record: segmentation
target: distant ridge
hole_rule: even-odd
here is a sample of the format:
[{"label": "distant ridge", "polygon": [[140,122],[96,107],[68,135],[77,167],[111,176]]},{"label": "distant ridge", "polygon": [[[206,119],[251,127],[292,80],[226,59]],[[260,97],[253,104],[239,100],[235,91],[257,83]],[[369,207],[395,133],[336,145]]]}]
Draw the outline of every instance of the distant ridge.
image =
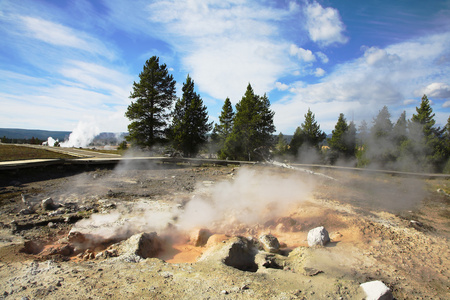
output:
[{"label": "distant ridge", "polygon": [[41,140],[46,140],[50,137],[63,141],[69,137],[71,131],[53,131],[39,130],[27,129],[5,128],[0,128],[0,138],[5,137],[12,139],[31,139],[32,137],[37,138]]}]

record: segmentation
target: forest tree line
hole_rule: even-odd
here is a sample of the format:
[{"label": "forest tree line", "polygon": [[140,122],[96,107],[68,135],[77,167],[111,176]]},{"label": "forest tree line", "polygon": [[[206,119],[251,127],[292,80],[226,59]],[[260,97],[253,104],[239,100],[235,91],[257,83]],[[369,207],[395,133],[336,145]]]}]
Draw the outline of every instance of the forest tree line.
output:
[{"label": "forest tree line", "polygon": [[130,97],[132,101],[124,115],[130,119],[128,141],[134,146],[142,148],[151,148],[158,145],[164,145],[172,147],[186,157],[194,157],[201,151],[205,149],[216,154],[221,159],[258,161],[271,159],[313,163],[338,164],[361,167],[370,167],[419,172],[450,172],[450,116],[444,128],[437,127],[428,97],[424,95],[420,104],[411,118],[407,120],[405,111],[394,124],[387,106],[384,106],[370,124],[364,121],[357,127],[353,121],[347,122],[345,115],[341,113],[329,140],[315,119],[315,115],[309,108],[303,123],[298,127],[289,143],[281,133],[275,137],[274,114],[270,107],[270,102],[266,94],[261,96],[255,94],[250,83],[241,100],[233,107],[229,98],[225,99],[218,123],[209,122],[207,110],[199,94],[195,92],[193,79],[188,75],[183,85],[181,98],[176,98],[175,81],[169,73],[166,64],[159,64],[159,57],[153,56],[144,64],[143,71],[139,74],[140,82],[134,82]]}]

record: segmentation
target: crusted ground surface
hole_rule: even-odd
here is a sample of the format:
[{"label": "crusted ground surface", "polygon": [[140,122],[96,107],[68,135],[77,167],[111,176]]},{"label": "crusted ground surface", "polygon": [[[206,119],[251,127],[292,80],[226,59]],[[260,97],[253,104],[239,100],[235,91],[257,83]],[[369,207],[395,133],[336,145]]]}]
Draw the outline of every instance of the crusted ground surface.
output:
[{"label": "crusted ground surface", "polygon": [[[254,196],[252,190],[266,190],[255,182],[249,181],[250,189],[233,191],[243,167],[187,166],[158,166],[121,167],[115,170],[100,169],[93,171],[66,174],[58,169],[58,176],[28,176],[21,174],[4,179],[0,191],[0,298],[11,299],[29,298],[64,299],[142,298],[171,299],[362,299],[364,295],[359,287],[362,282],[381,280],[391,289],[396,299],[450,299],[449,224],[450,183],[444,179],[425,180],[381,175],[328,171],[327,175],[334,177],[336,181],[298,171],[259,165],[245,168],[256,174],[269,174],[269,182],[280,177],[280,200],[275,191],[262,210],[254,211],[247,207],[248,221],[242,219],[243,211],[232,213],[242,206],[213,206],[221,217],[201,226],[209,232],[203,243],[192,243],[192,227],[184,232],[176,224],[184,224],[183,213],[191,208],[188,204],[201,195],[207,203],[220,191],[220,203],[237,200],[242,203]],[[96,217],[115,216],[113,226],[128,230],[117,239],[124,239],[140,230],[157,232],[164,240],[163,250],[155,257],[133,261],[96,255],[119,240],[88,250],[94,253],[52,251],[68,244],[67,234],[83,220],[91,220]],[[265,232],[277,237],[281,245],[280,253],[266,253],[262,251],[251,256],[232,249],[237,235],[251,241]],[[323,225],[330,234],[331,242],[324,247],[308,248],[306,238],[308,230]],[[301,195],[283,184],[284,179],[309,190]],[[163,227],[157,213],[172,213],[173,209],[177,211]],[[51,197],[55,207],[44,208],[41,201]],[[280,210],[281,202],[290,197],[294,199]],[[231,182],[218,190],[214,188],[224,182]],[[167,233],[176,231],[170,240]],[[256,192],[255,197],[265,198]],[[257,213],[264,217],[253,218]],[[119,235],[118,229],[112,233]]]}]

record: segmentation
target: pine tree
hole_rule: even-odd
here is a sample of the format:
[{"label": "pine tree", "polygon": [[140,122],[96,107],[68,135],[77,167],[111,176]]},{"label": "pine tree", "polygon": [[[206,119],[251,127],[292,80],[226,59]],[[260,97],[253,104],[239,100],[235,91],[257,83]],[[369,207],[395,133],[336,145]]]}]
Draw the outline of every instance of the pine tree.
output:
[{"label": "pine tree", "polygon": [[286,140],[283,134],[280,132],[278,136],[277,143],[275,146],[275,155],[281,156],[285,155],[288,149],[288,145]]},{"label": "pine tree", "polygon": [[394,144],[398,145],[398,146],[406,140],[408,132],[407,133],[407,128],[406,111],[403,111],[393,128],[392,133],[392,137]]},{"label": "pine tree", "polygon": [[355,156],[356,152],[356,127],[355,122],[351,121],[348,126],[348,129],[344,137],[344,140],[347,146],[347,150],[345,154],[348,158]]},{"label": "pine tree", "polygon": [[231,133],[233,128],[234,114],[232,105],[230,99],[226,97],[224,104],[222,108],[221,114],[219,117],[219,124],[215,124],[211,138],[216,147],[219,158],[226,158],[226,155],[223,150],[226,140]]},{"label": "pine tree", "polygon": [[[417,113],[412,115],[411,122],[411,126],[422,133],[422,141],[424,148],[422,153],[416,153],[416,157],[421,154],[426,157],[426,163],[431,165],[431,171],[441,171],[445,162],[448,158],[449,154],[445,146],[445,142],[443,134],[445,130],[435,126],[434,114],[429,101],[426,95],[423,95],[420,106],[415,108]],[[423,168],[427,168],[429,166],[424,165]]]},{"label": "pine tree", "polygon": [[450,174],[450,115],[445,126],[444,137],[444,147],[446,155],[445,154],[447,161],[444,167],[443,172],[448,174],[449,172]]},{"label": "pine tree", "polygon": [[233,128],[231,133],[226,140],[223,150],[223,156],[233,159],[248,160],[264,159],[273,143],[272,133],[276,130],[273,121],[274,112],[270,110],[270,102],[266,95],[262,97],[255,95],[250,83],[245,93],[240,102],[236,104],[236,113],[233,122]]},{"label": "pine tree", "polygon": [[130,98],[136,100],[128,106],[125,116],[132,121],[128,126],[129,134],[126,139],[139,147],[150,147],[158,143],[165,142],[166,140],[167,118],[169,117],[172,104],[176,97],[175,92],[175,81],[169,73],[165,64],[159,65],[159,57],[153,56],[144,64],[143,71],[139,74],[140,82],[133,82],[133,90],[130,95]]},{"label": "pine tree", "polygon": [[376,118],[374,118],[373,122],[374,124],[372,128],[371,127],[371,132],[374,138],[377,139],[384,137],[389,137],[391,133],[393,126],[392,122],[390,120],[391,115],[390,114],[388,109],[385,105],[379,112]]},{"label": "pine tree", "polygon": [[321,129],[320,131],[320,126],[315,119],[315,115],[308,107],[308,112],[304,115],[305,119],[301,126],[296,129],[293,139],[291,140],[290,147],[292,154],[296,155],[298,150],[302,145],[306,145],[307,148],[319,149],[319,144],[326,139],[326,135]]},{"label": "pine tree", "polygon": [[194,157],[198,152],[200,148],[207,140],[207,134],[212,128],[212,124],[208,122],[208,116],[207,109],[199,95],[194,90],[194,82],[189,75],[188,75],[182,89],[183,93],[182,98],[176,102],[173,114],[172,126],[170,131],[173,145],[176,150],[182,151],[185,157]]},{"label": "pine tree", "polygon": [[224,106],[223,104],[221,115],[219,116],[220,126],[220,133],[222,134],[222,138],[225,140],[232,131],[234,114],[232,105],[230,100],[228,97],[225,99]]},{"label": "pine tree", "polygon": [[332,136],[329,140],[328,143],[330,147],[330,149],[338,153],[342,153],[343,154],[347,152],[348,150],[348,146],[345,140],[345,136],[347,131],[349,127],[343,113],[340,113],[338,120],[333,131],[332,132]]},{"label": "pine tree", "polygon": [[369,133],[367,121],[363,120],[358,128],[359,134],[358,142],[358,146],[363,147],[368,143]]},{"label": "pine tree", "polygon": [[366,157],[371,163],[375,163],[377,167],[388,168],[392,166],[396,159],[397,150],[392,140],[392,135],[393,125],[390,119],[391,115],[386,105],[379,112],[377,116],[373,120],[373,125],[370,131],[371,137],[366,147]]},{"label": "pine tree", "polygon": [[289,145],[289,149],[291,154],[293,155],[297,155],[298,153],[299,148],[303,145],[304,141],[304,135],[302,130],[300,126],[296,128],[296,129]]},{"label": "pine tree", "polygon": [[447,148],[447,151],[450,152],[450,115],[447,121],[447,125],[446,123],[444,134],[445,144]]}]

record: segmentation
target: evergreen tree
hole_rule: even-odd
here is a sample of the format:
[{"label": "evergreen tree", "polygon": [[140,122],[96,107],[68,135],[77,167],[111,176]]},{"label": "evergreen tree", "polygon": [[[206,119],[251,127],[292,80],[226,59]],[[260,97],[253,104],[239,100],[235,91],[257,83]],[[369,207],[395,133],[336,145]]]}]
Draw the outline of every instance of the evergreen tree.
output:
[{"label": "evergreen tree", "polygon": [[285,155],[288,149],[288,145],[286,139],[285,139],[283,134],[280,132],[278,136],[277,144],[275,146],[275,155],[281,156]]},{"label": "evergreen tree", "polygon": [[351,121],[348,126],[348,129],[344,137],[344,140],[347,146],[347,150],[344,154],[348,157],[352,157],[355,156],[356,152],[356,127],[355,122]]},{"label": "evergreen tree", "polygon": [[368,143],[369,133],[367,121],[363,120],[358,128],[359,134],[358,144],[361,148],[362,147]]},{"label": "evergreen tree", "polygon": [[222,136],[225,140],[232,131],[234,115],[233,108],[230,99],[227,97],[225,100],[224,105],[223,104],[221,115],[219,116],[220,126],[220,133]]},{"label": "evergreen tree", "polygon": [[291,154],[293,155],[297,155],[298,153],[299,148],[303,145],[304,141],[304,135],[302,131],[301,127],[297,127],[296,129],[289,145],[289,149]]},{"label": "evergreen tree", "polygon": [[301,124],[301,129],[304,136],[304,143],[305,143],[310,147],[319,149],[318,148],[320,143],[326,138],[326,134],[322,131],[320,130],[320,126],[315,119],[315,113],[314,115],[308,107],[308,111],[306,115],[305,113],[305,119],[304,123]]},{"label": "evergreen tree", "polygon": [[199,95],[194,90],[194,82],[189,75],[188,75],[182,89],[183,93],[182,98],[177,101],[174,108],[171,130],[171,137],[173,145],[176,150],[182,151],[185,157],[195,157],[199,150],[201,145],[207,142],[207,134],[212,128],[212,123],[208,123],[208,116],[207,109]]},{"label": "evergreen tree", "polygon": [[392,133],[393,125],[390,119],[391,115],[386,105],[379,112],[377,116],[373,120],[373,125],[371,129],[371,138],[368,143],[366,147],[366,153],[367,157],[371,163],[375,163],[377,166],[375,167],[391,167],[396,158],[397,150],[392,140]]},{"label": "evergreen tree", "polygon": [[345,137],[349,127],[343,113],[340,113],[338,120],[333,131],[332,132],[332,136],[328,141],[331,150],[342,154],[347,153],[348,149],[348,146],[346,142]]},{"label": "evergreen tree", "polygon": [[273,121],[274,112],[270,110],[270,103],[266,95],[262,97],[255,95],[250,83],[245,93],[240,102],[236,104],[236,113],[233,122],[233,128],[231,133],[226,140],[222,153],[224,157],[242,160],[250,160],[263,159],[268,153],[269,148],[273,145],[272,133],[276,130]]},{"label": "evergreen tree", "polygon": [[407,128],[406,111],[403,111],[393,128],[392,132],[392,136],[394,143],[395,144],[399,146],[402,143],[407,139],[407,133],[408,135]]},{"label": "evergreen tree", "polygon": [[448,174],[449,172],[450,174],[450,115],[445,126],[444,137],[444,147],[446,155],[447,161],[444,167],[443,172]]},{"label": "evergreen tree", "polygon": [[382,138],[386,138],[390,136],[393,126],[393,125],[390,119],[391,116],[387,107],[388,106],[384,106],[379,112],[376,118],[374,118],[373,122],[374,124],[372,128],[371,127],[371,132],[374,138],[377,139]]},{"label": "evergreen tree", "polygon": [[445,126],[444,137],[445,144],[448,152],[450,152],[450,115]]},{"label": "evergreen tree", "polygon": [[296,155],[299,148],[304,144],[305,144],[307,148],[313,148],[318,151],[319,147],[319,144],[326,139],[326,134],[320,130],[320,126],[315,119],[315,113],[314,115],[308,107],[308,111],[305,115],[305,121],[301,125],[301,126],[297,128],[291,141],[290,147],[292,154]]},{"label": "evergreen tree", "polygon": [[223,151],[224,146],[226,140],[231,133],[233,128],[234,113],[232,105],[230,99],[226,97],[224,104],[222,108],[221,114],[219,117],[219,124],[215,124],[211,138],[213,142],[216,146],[218,155],[221,158],[226,158],[226,154]]},{"label": "evergreen tree", "polygon": [[[422,153],[416,153],[416,156],[421,154],[426,156],[426,163],[431,165],[431,171],[441,171],[445,162],[448,158],[449,154],[445,146],[444,131],[446,130],[435,126],[434,114],[428,99],[426,95],[423,95],[421,103],[416,109],[417,114],[413,114],[411,119],[412,127],[414,127],[421,132],[422,137],[422,141],[424,148]],[[428,168],[425,164],[422,168]]]},{"label": "evergreen tree", "polygon": [[145,64],[142,71],[139,75],[140,80],[138,83],[134,82],[130,98],[136,100],[128,106],[125,116],[132,121],[128,126],[129,133],[127,140],[141,147],[150,147],[158,143],[166,141],[167,118],[169,117],[172,104],[175,99],[175,81],[169,73],[165,64],[159,65],[159,57],[153,56]]},{"label": "evergreen tree", "polygon": [[339,157],[347,159],[351,158],[355,156],[356,146],[356,126],[352,120],[348,125],[343,113],[341,113],[335,126],[335,128],[332,132],[332,137],[328,141],[330,148],[330,153],[329,157],[331,163],[334,163]]}]

